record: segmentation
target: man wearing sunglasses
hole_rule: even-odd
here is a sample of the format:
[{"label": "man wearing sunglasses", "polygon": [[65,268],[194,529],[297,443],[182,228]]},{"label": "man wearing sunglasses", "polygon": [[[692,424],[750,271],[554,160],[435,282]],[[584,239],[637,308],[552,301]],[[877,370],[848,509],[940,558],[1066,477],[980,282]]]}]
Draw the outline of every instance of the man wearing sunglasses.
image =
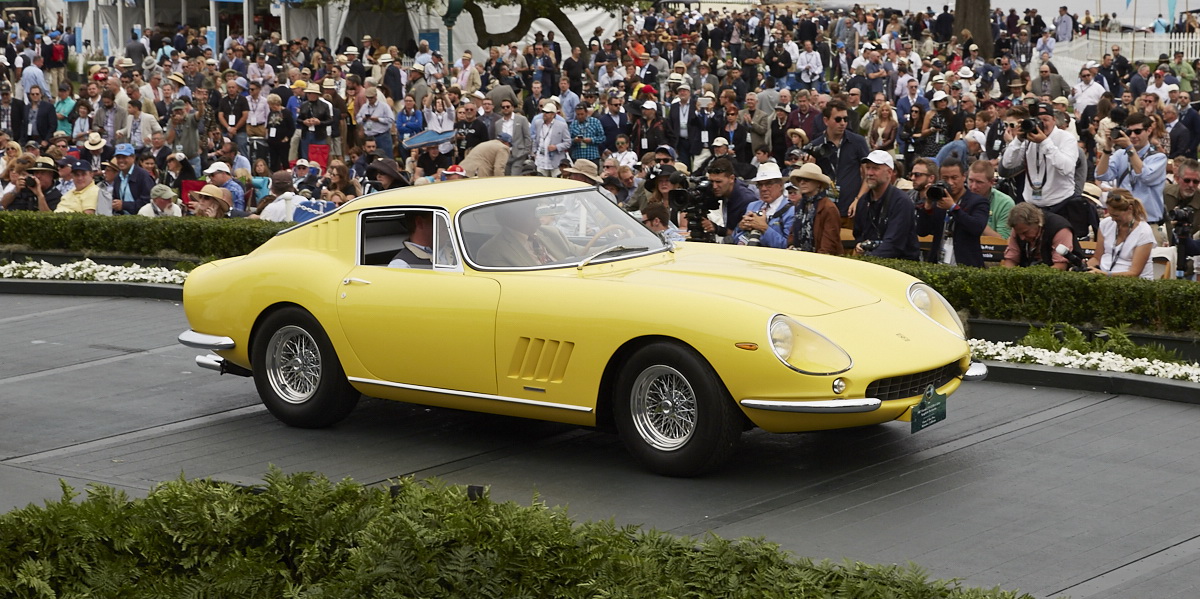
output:
[{"label": "man wearing sunglasses", "polygon": [[[1023,169],[1025,174],[1024,200],[1045,210],[1066,216],[1067,201],[1075,196],[1075,167],[1080,152],[1074,135],[1057,127],[1053,106],[1046,103],[1029,106],[1028,112],[1022,107],[1014,107],[1010,112],[1011,120],[1016,122],[1017,127],[1006,127],[1003,138],[1006,145],[1001,161],[1001,166],[1012,171]],[[1020,125],[1031,117],[1037,120],[1035,128],[1026,133]],[[1073,222],[1077,236],[1086,231],[1087,221]]]},{"label": "man wearing sunglasses", "polygon": [[1150,118],[1142,113],[1134,112],[1125,119],[1123,133],[1115,127],[1110,134],[1110,148],[1103,152],[1096,166],[1096,180],[1101,181],[1111,181],[1115,186],[1131,191],[1144,205],[1147,221],[1153,226],[1161,224],[1164,216],[1164,203],[1163,196],[1168,158],[1165,154],[1155,151],[1149,143]]},{"label": "man wearing sunglasses", "polygon": [[[1186,256],[1200,255],[1200,241],[1191,238],[1200,228],[1200,194],[1196,193],[1200,185],[1200,162],[1193,158],[1188,158],[1179,162],[1175,178],[1176,182],[1164,186],[1163,195],[1168,240],[1175,245],[1184,243]],[[1191,209],[1190,218],[1185,221],[1176,218],[1173,212],[1180,208],[1178,216],[1187,215],[1187,209]],[[1176,266],[1191,274],[1190,261],[1183,261],[1181,266]],[[1191,225],[1187,228],[1181,227],[1175,228],[1185,222]]]},{"label": "man wearing sunglasses", "polygon": [[810,153],[808,161],[814,162],[821,167],[823,173],[835,182],[835,186],[829,190],[829,197],[838,205],[839,211],[843,216],[854,216],[851,208],[855,198],[860,197],[866,191],[862,187],[861,162],[870,152],[866,139],[862,135],[848,130],[848,107],[840,101],[832,101],[827,104],[822,112],[825,128],[824,133],[813,140],[812,145],[819,150]]}]

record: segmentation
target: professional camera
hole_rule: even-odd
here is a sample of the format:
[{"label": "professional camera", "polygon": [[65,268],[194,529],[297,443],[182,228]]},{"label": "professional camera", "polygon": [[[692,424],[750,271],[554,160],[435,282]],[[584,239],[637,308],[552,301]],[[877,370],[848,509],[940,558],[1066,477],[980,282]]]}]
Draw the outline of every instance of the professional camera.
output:
[{"label": "professional camera", "polygon": [[1127,135],[1126,129],[1122,126],[1115,126],[1109,130],[1109,135],[1110,139],[1118,139]]},{"label": "professional camera", "polygon": [[943,199],[952,195],[951,189],[947,183],[943,181],[937,181],[927,187],[925,191],[927,198],[935,203],[939,202]]},{"label": "professional camera", "polygon": [[[748,246],[756,246],[760,245],[761,235],[762,237],[762,232],[757,230],[753,230],[748,234],[747,243]],[[765,210],[758,210],[755,214],[759,216],[765,215]]]},{"label": "professional camera", "polygon": [[1182,225],[1190,226],[1195,210],[1192,206],[1177,206],[1171,210],[1170,216],[1175,227]]},{"label": "professional camera", "polygon": [[1172,225],[1171,229],[1172,237],[1171,241],[1177,250],[1177,260],[1178,270],[1189,271],[1188,265],[1191,263],[1188,259],[1187,245],[1193,234],[1192,220],[1195,210],[1192,206],[1177,206],[1172,208],[1168,216],[1171,220]]},{"label": "professional camera", "polygon": [[881,240],[865,240],[859,244],[864,253],[868,253],[878,248],[882,244]]},{"label": "professional camera", "polygon": [[24,176],[24,184],[26,188],[32,190],[38,187],[38,183],[37,179],[31,176]]},{"label": "professional camera", "polygon": [[833,155],[833,151],[829,143],[819,143],[814,141],[807,144],[801,148],[803,152],[814,157],[816,159],[831,162]]},{"label": "professional camera", "polygon": [[1089,272],[1090,270],[1082,257],[1072,249],[1063,244],[1058,244],[1055,248],[1055,252],[1067,259],[1070,266],[1069,270],[1073,272]]},{"label": "professional camera", "polygon": [[1027,135],[1039,130],[1041,126],[1041,122],[1039,118],[1035,117],[1029,117],[1021,120],[1019,123],[1019,127],[1020,131],[1023,135]]},{"label": "professional camera", "polygon": [[720,200],[713,193],[711,180],[701,177],[690,177],[686,188],[671,190],[668,195],[668,201],[671,208],[682,214],[687,215],[689,234],[689,241],[715,243],[715,235],[704,230],[702,222],[707,216],[710,211],[720,207]]}]

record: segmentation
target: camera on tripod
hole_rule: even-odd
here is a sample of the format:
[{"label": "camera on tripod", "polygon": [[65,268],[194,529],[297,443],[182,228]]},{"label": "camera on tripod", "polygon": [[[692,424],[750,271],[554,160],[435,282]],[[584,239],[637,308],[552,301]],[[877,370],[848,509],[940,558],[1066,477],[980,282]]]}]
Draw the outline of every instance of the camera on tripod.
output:
[{"label": "camera on tripod", "polygon": [[720,201],[713,192],[711,180],[701,177],[692,177],[687,179],[686,187],[671,190],[668,195],[668,203],[672,209],[687,216],[689,235],[689,240],[710,243],[715,243],[715,234],[705,231],[702,224],[708,213],[720,207]]}]

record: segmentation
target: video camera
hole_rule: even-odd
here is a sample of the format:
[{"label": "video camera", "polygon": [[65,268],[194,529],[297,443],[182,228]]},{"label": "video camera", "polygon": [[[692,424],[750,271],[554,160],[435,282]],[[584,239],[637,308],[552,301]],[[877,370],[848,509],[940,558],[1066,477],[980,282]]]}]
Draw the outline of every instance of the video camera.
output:
[{"label": "video camera", "polygon": [[715,243],[715,235],[704,230],[702,222],[710,211],[717,209],[720,205],[720,201],[713,192],[711,181],[703,177],[689,177],[685,188],[671,190],[668,195],[668,200],[670,207],[680,213],[687,215],[689,234],[689,240],[710,243]]}]

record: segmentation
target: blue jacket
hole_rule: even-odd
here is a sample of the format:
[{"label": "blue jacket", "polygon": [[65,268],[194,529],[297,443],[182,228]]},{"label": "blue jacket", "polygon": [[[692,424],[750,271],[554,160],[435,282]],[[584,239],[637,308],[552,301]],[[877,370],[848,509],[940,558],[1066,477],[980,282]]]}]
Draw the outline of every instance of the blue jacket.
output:
[{"label": "blue jacket", "polygon": [[[767,228],[762,234],[759,241],[759,246],[781,249],[787,249],[788,241],[794,219],[794,207],[785,200],[780,210],[768,217]],[[724,238],[724,243],[746,245],[750,232],[735,228],[734,232]],[[759,199],[749,204],[745,212],[757,212],[768,205]]]},{"label": "blue jacket", "polygon": [[[817,163],[825,174],[833,180],[840,196],[835,200],[841,214],[845,217],[851,204],[859,193],[862,184],[861,169],[861,161],[871,152],[865,136],[847,130],[843,136],[840,152],[831,153],[836,159],[836,164],[829,160],[818,158]],[[831,145],[824,134],[814,139],[813,143]]]},{"label": "blue jacket", "polygon": [[949,210],[935,209],[930,212],[921,207],[916,209],[917,219],[917,235],[933,235],[931,250],[927,260],[931,262],[936,260],[938,251],[941,247],[946,220],[953,222],[953,249],[956,264],[984,268],[980,238],[987,225],[990,211],[990,200],[967,190],[959,202]]},{"label": "blue jacket", "polygon": [[408,115],[402,110],[395,113],[395,118],[398,135],[402,141],[407,137],[413,136],[423,131],[425,127],[423,112],[420,110],[414,110],[412,115]]},{"label": "blue jacket", "polygon": [[717,234],[728,236],[734,234],[737,225],[751,204],[758,201],[758,193],[744,181],[737,180],[729,197],[722,199],[721,211],[724,217],[725,227],[717,230]]},{"label": "blue jacket", "polygon": [[[114,210],[114,214],[135,214],[150,201],[150,193],[155,184],[154,180],[148,172],[137,165],[133,165],[128,176],[128,182],[131,200],[123,199],[120,210]],[[123,174],[118,174],[113,191],[114,199],[120,197],[122,186],[121,179]]]}]

